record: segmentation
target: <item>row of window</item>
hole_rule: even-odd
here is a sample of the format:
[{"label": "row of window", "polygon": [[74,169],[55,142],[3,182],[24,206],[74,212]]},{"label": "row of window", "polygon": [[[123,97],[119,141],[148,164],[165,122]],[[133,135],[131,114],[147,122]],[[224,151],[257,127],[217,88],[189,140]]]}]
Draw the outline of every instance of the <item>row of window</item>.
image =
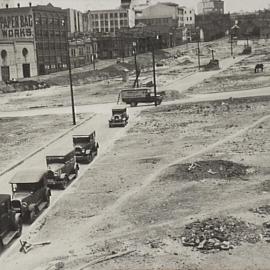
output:
[{"label": "row of window", "polygon": [[91,16],[92,20],[99,20],[111,18],[118,18],[120,15],[120,18],[125,18],[127,17],[127,13],[126,12],[124,13],[108,13],[92,14]]},{"label": "row of window", "polygon": [[44,31],[40,30],[36,30],[36,36],[39,37],[47,37],[45,38],[52,37],[61,37],[65,39],[67,38],[67,32],[63,31],[59,31],[45,30]]},{"label": "row of window", "polygon": [[36,17],[35,20],[35,25],[39,25],[55,27],[65,27],[66,25],[66,20],[62,18],[61,19],[59,18],[54,18],[40,17]]}]

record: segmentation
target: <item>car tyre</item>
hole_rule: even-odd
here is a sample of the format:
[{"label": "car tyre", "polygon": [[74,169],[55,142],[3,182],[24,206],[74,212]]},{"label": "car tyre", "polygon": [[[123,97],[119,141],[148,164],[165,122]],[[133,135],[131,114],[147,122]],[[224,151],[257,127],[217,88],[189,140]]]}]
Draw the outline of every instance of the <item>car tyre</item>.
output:
[{"label": "car tyre", "polygon": [[45,208],[48,208],[50,205],[50,197],[51,196],[47,195],[46,200],[46,204]]},{"label": "car tyre", "polygon": [[131,107],[136,107],[137,106],[137,102],[131,102]]},{"label": "car tyre", "polygon": [[64,180],[61,184],[60,188],[63,190],[65,190],[67,188],[68,182],[67,175]]},{"label": "car tyre", "polygon": [[31,224],[35,221],[36,215],[36,210],[35,209],[29,213],[29,224]]}]

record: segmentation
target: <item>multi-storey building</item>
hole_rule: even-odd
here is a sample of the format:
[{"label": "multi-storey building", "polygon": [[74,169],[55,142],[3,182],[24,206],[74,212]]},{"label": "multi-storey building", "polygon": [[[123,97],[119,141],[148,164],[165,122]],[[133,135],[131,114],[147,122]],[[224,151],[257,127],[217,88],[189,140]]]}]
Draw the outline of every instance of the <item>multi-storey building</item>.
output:
[{"label": "multi-storey building", "polygon": [[84,31],[83,24],[83,13],[77,10],[71,9],[67,9],[67,15],[68,22],[67,20],[68,26],[68,35],[71,36],[75,33],[81,33]]},{"label": "multi-storey building", "polygon": [[224,14],[224,1],[220,0],[200,0],[200,1],[198,4],[198,14],[207,14],[211,13],[220,14]]},{"label": "multi-storey building", "polygon": [[6,81],[12,78],[21,78],[34,76],[40,74],[44,74],[61,70],[66,69],[68,61],[67,38],[67,12],[59,8],[53,7],[52,5],[42,6],[31,6],[31,4],[27,7],[21,7],[18,4],[17,8],[8,8],[0,9],[0,38],[1,74],[0,79]]},{"label": "multi-storey building", "polygon": [[99,33],[114,33],[117,31],[122,28],[130,28],[135,26],[135,14],[134,10],[130,9],[125,9],[119,8],[121,9],[101,10],[95,10],[89,11],[85,14],[84,15],[84,28],[86,32]]}]

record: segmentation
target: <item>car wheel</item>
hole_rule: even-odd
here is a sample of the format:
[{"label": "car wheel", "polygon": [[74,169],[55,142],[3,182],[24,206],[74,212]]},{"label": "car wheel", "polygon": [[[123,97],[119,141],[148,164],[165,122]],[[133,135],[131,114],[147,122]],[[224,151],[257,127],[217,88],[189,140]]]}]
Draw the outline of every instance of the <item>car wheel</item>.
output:
[{"label": "car wheel", "polygon": [[0,237],[0,253],[3,252],[4,248],[4,245],[2,239]]},{"label": "car wheel", "polygon": [[15,237],[18,238],[21,236],[22,232],[23,223],[21,218],[20,217],[16,226],[17,233],[16,233]]},{"label": "car wheel", "polygon": [[65,190],[67,187],[68,183],[67,176],[61,184],[60,188],[63,190]]},{"label": "car wheel", "polygon": [[136,107],[137,106],[137,102],[131,102],[131,107]]},{"label": "car wheel", "polygon": [[31,224],[35,221],[36,215],[36,210],[35,209],[29,213],[29,224]]}]

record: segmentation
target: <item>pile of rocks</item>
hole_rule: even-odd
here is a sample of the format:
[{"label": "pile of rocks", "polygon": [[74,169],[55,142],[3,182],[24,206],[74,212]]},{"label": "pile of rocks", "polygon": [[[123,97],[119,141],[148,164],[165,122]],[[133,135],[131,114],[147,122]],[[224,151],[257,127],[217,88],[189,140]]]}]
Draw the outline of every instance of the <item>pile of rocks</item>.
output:
[{"label": "pile of rocks", "polygon": [[218,250],[216,251],[233,249],[234,247],[239,245],[243,242],[255,243],[261,240],[261,233],[260,229],[253,224],[248,223],[230,216],[229,217],[211,218],[201,221],[197,221],[190,224],[186,226],[184,233],[182,236],[182,244],[185,246],[190,246],[195,248],[203,252],[208,252],[212,250]]}]

